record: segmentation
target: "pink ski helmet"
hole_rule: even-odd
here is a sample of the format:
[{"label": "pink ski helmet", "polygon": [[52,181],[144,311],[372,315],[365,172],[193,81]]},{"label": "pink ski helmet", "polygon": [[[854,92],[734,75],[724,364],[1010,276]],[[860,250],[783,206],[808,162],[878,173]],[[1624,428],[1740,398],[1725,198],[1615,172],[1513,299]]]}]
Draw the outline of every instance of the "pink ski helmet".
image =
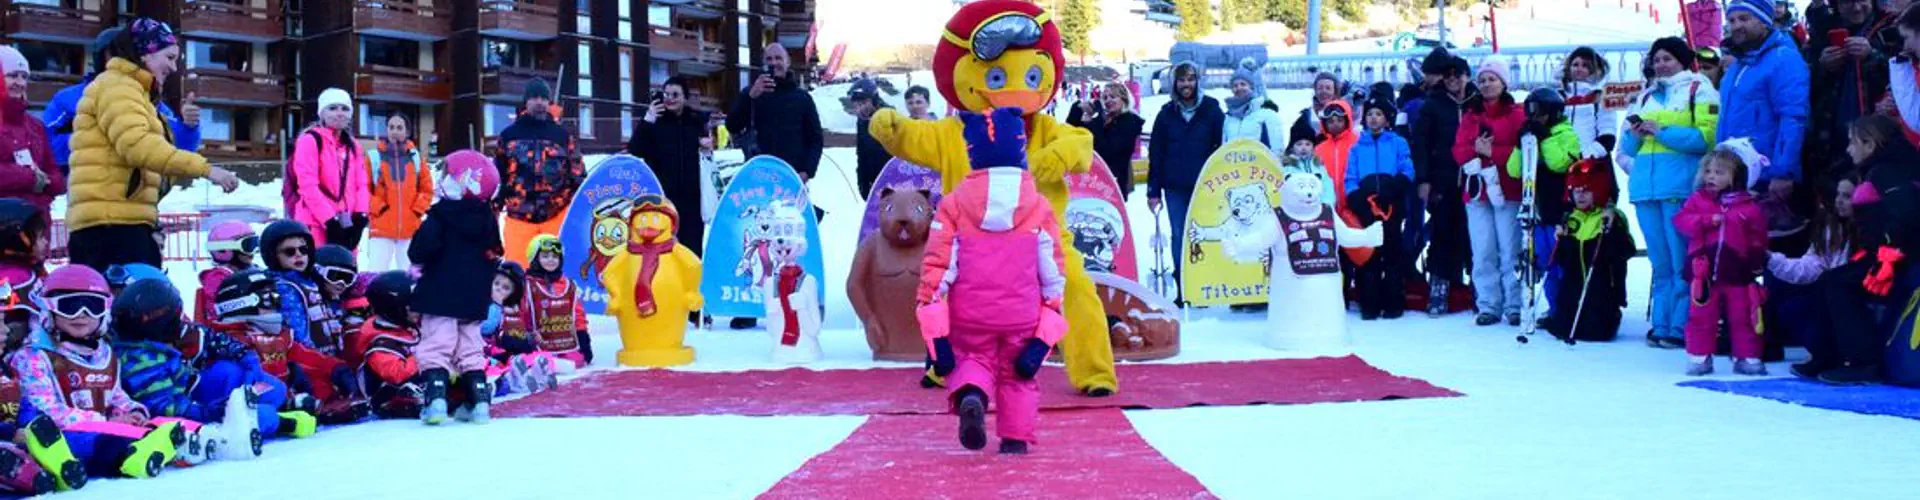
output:
[{"label": "pink ski helmet", "polygon": [[74,292],[95,293],[105,295],[111,295],[111,290],[104,276],[88,266],[76,264],[69,264],[51,272],[43,280],[43,292],[47,295],[52,295],[63,292]]},{"label": "pink ski helmet", "polygon": [[217,224],[209,230],[207,247],[210,251],[212,259],[217,263],[227,263],[233,256],[235,251],[250,255],[258,252],[260,240],[257,234],[250,225],[244,222],[233,220],[229,220]]},{"label": "pink ski helmet", "polygon": [[436,189],[441,198],[450,200],[471,199],[491,199],[497,190],[501,180],[492,159],[474,150],[464,149],[450,154],[443,160],[442,175],[437,181]]}]

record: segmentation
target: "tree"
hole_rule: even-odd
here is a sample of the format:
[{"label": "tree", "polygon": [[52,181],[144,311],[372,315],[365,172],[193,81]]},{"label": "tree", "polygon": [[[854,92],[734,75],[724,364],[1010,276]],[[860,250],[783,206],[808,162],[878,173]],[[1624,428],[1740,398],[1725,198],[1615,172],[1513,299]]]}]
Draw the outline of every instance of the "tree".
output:
[{"label": "tree", "polygon": [[1096,0],[1053,0],[1053,10],[1058,13],[1064,47],[1069,54],[1084,55],[1091,52],[1090,30],[1099,22],[1100,9]]},{"label": "tree", "polygon": [[[1365,21],[1365,10],[1369,0],[1329,0],[1322,4],[1324,9],[1327,3],[1331,3],[1333,7],[1341,17],[1349,21],[1358,22]],[[1323,12],[1323,20],[1325,13]]]},{"label": "tree", "polygon": [[1212,33],[1214,21],[1209,0],[1175,0],[1177,12],[1183,18],[1176,34],[1176,39],[1183,41],[1193,41]]}]

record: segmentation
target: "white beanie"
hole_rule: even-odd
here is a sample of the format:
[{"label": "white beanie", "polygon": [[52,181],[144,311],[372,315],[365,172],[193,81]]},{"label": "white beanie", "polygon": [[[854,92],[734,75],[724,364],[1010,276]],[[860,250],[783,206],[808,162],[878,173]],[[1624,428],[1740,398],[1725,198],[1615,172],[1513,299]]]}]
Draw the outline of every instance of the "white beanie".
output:
[{"label": "white beanie", "polygon": [[318,109],[323,110],[332,105],[336,104],[343,105],[352,110],[353,105],[351,96],[345,91],[338,88],[328,88],[319,95],[318,100]]},{"label": "white beanie", "polygon": [[29,62],[19,50],[12,46],[8,45],[0,45],[0,74],[11,73],[17,71],[31,71]]},{"label": "white beanie", "polygon": [[1511,73],[1512,69],[1512,64],[1510,59],[1504,56],[1498,55],[1492,55],[1482,60],[1474,75],[1476,77],[1482,73],[1492,73],[1501,79],[1506,85],[1511,92],[1513,86],[1513,82]]},{"label": "white beanie", "polygon": [[1748,175],[1746,181],[1749,186],[1756,184],[1763,171],[1771,166],[1769,158],[1758,151],[1753,145],[1751,139],[1744,137],[1736,137],[1725,141],[1715,147],[1716,151],[1726,152],[1738,157],[1745,166]]}]

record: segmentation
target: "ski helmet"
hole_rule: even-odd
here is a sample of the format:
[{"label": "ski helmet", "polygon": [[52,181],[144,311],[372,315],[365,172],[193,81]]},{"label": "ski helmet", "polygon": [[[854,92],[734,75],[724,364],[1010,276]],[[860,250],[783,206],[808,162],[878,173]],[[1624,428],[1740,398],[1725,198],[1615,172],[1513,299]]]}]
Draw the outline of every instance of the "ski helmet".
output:
[{"label": "ski helmet", "polygon": [[498,171],[491,159],[479,152],[464,148],[447,156],[443,161],[441,178],[436,179],[436,190],[440,198],[451,200],[472,199],[486,200],[493,197],[501,181]]},{"label": "ski helmet", "polygon": [[260,238],[248,223],[235,220],[228,220],[215,225],[209,230],[207,246],[215,263],[224,264],[231,260],[236,252],[251,255],[257,254],[260,246]]},{"label": "ski helmet", "polygon": [[551,252],[564,261],[564,248],[558,237],[550,234],[541,234],[531,239],[527,247],[528,274],[545,275],[557,273],[557,269],[551,272],[540,268],[539,255],[544,252]]},{"label": "ski helmet", "polygon": [[[309,251],[313,251],[314,238],[306,225],[299,222],[288,220],[279,220],[270,224],[262,231],[260,244],[264,252],[270,253],[277,252],[280,245],[289,238],[299,238],[307,243]],[[281,268],[277,258],[270,257],[265,259],[266,268],[272,270],[287,270]]]},{"label": "ski helmet", "polygon": [[507,299],[507,304],[517,304],[522,301],[524,293],[525,271],[521,265],[515,262],[503,259],[496,267],[496,276],[504,276],[510,281],[512,290]]},{"label": "ski helmet", "polygon": [[18,198],[0,198],[0,257],[15,259],[31,259],[33,255],[33,247],[37,238],[46,233],[49,222],[38,207]]},{"label": "ski helmet", "polygon": [[1529,93],[1524,102],[1525,112],[1528,117],[1541,117],[1546,118],[1549,124],[1557,123],[1562,118],[1566,105],[1564,97],[1559,90],[1548,87],[1542,87]]},{"label": "ski helmet", "polygon": [[151,341],[170,344],[180,336],[183,324],[182,317],[183,302],[177,290],[167,280],[141,279],[130,284],[113,299],[111,308],[112,318],[110,328],[117,339],[139,341]]},{"label": "ski helmet", "polygon": [[260,269],[247,269],[223,279],[215,293],[214,313],[219,322],[234,323],[246,320],[253,320],[258,323],[279,323],[279,298],[276,280]]},{"label": "ski helmet", "polygon": [[315,252],[312,265],[313,273],[326,283],[350,288],[358,277],[357,260],[351,251],[342,246],[335,244],[328,244],[320,247]]},{"label": "ski helmet", "polygon": [[366,294],[370,309],[376,317],[393,325],[404,327],[412,327],[410,312],[411,295],[414,281],[405,271],[388,271],[377,275],[367,287]]},{"label": "ski helmet", "polygon": [[114,290],[120,290],[136,281],[154,279],[165,281],[169,279],[165,272],[148,264],[140,263],[110,265],[105,274],[105,279],[110,287]]},{"label": "ski helmet", "polygon": [[90,267],[73,264],[55,270],[44,278],[42,295],[49,309],[54,315],[69,317],[89,316],[99,318],[106,316],[112,303],[112,292],[105,277]]}]

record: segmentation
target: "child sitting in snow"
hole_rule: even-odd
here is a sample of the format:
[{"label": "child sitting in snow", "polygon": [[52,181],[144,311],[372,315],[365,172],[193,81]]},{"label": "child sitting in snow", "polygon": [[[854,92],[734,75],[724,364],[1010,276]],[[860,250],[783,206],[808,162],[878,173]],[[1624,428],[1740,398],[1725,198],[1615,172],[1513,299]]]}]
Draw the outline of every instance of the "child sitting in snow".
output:
[{"label": "child sitting in snow", "polygon": [[1590,160],[1574,164],[1567,175],[1566,186],[1574,208],[1559,226],[1552,261],[1561,277],[1557,282],[1559,289],[1552,292],[1554,315],[1547,319],[1547,330],[1557,338],[1581,341],[1610,341],[1615,339],[1627,298],[1626,281],[1628,261],[1637,250],[1624,217],[1614,206],[1615,183],[1610,163]]},{"label": "child sitting in snow", "polygon": [[295,437],[305,437],[315,432],[317,422],[312,414],[316,400],[311,394],[313,382],[304,375],[306,366],[328,366],[339,362],[295,341],[286,326],[281,307],[280,282],[261,270],[251,269],[240,271],[224,280],[216,291],[215,323],[209,327],[249,346],[258,357],[262,372],[274,378],[285,390],[285,396],[279,391],[263,391],[259,406],[259,430],[264,437],[282,433]]},{"label": "child sitting in snow", "polygon": [[586,366],[593,361],[591,338],[588,332],[588,323],[578,296],[578,289],[562,270],[564,251],[559,238],[543,233],[529,243],[530,254],[528,258],[531,267],[527,270],[525,284],[525,311],[539,350],[568,363],[558,363],[557,367],[562,373]]},{"label": "child sitting in snow", "polygon": [[990,400],[995,407],[1001,454],[1024,454],[1031,441],[1040,403],[1036,375],[1051,348],[1065,333],[1066,325],[1061,313],[1065,263],[1055,215],[1026,171],[1024,124],[1017,109],[1001,108],[989,116],[968,113],[961,116],[973,170],[941,203],[931,227],[917,298],[917,314],[935,360],[935,374],[946,377],[950,403],[959,417],[960,444],[975,451],[986,445],[984,419]]},{"label": "child sitting in snow", "polygon": [[315,279],[318,296],[308,295],[306,306],[312,326],[309,333],[315,349],[330,356],[341,357],[346,350],[346,339],[351,333],[350,323],[358,324],[350,320],[345,305],[354,286],[358,279],[357,260],[351,251],[340,245],[326,244],[316,249],[312,259],[311,271],[307,276]]},{"label": "child sitting in snow", "polygon": [[[285,400],[286,387],[263,370],[258,355],[247,345],[225,335],[213,334],[196,325],[185,323],[181,315],[183,304],[172,284],[162,280],[143,280],[128,286],[113,302],[110,328],[114,346],[118,351],[123,386],[132,397],[147,407],[154,417],[175,417],[193,422],[187,448],[180,450],[187,465],[213,458],[250,459],[259,445],[256,429],[279,420],[274,409]],[[232,398],[241,398],[242,404],[230,405]]]},{"label": "child sitting in snow", "polygon": [[372,316],[356,333],[356,339],[352,344],[361,346],[360,380],[376,415],[390,419],[411,419],[419,417],[422,396],[419,381],[419,365],[412,351],[419,341],[413,329],[419,317],[408,309],[412,294],[413,280],[405,271],[390,271],[377,275],[367,287],[366,294]]},{"label": "child sitting in snow", "polygon": [[[11,437],[11,441],[0,440],[0,470],[11,470],[12,474],[0,475],[0,492],[34,495],[60,490],[76,489],[84,485],[86,478],[86,466],[75,458],[59,426],[23,398],[19,381],[10,364],[0,362],[0,437]],[[27,289],[0,290],[0,297],[6,300],[0,304],[0,310],[8,319],[0,325],[0,357],[9,358],[24,345],[37,319],[45,316],[35,292]]]},{"label": "child sitting in snow", "polygon": [[487,351],[491,361],[486,371],[488,379],[496,381],[496,394],[527,393],[540,392],[552,386],[556,371],[552,356],[539,350],[533,337],[525,307],[525,272],[518,263],[503,259],[497,265],[491,290],[492,303],[487,321],[482,325],[482,335],[489,345]]},{"label": "child sitting in snow", "polygon": [[1854,172],[1836,174],[1821,187],[1809,229],[1810,244],[1807,251],[1799,257],[1790,257],[1778,252],[1770,252],[1768,263],[1768,301],[1764,306],[1772,332],[1793,335],[1808,349],[1808,361],[1790,366],[1795,375],[1814,380],[1827,369],[1841,364],[1830,336],[1820,334],[1820,330],[1829,328],[1825,306],[1821,304],[1815,284],[1831,270],[1847,264],[1852,247],[1851,240],[1855,234],[1853,196],[1862,179]]},{"label": "child sitting in snow", "polygon": [[423,380],[424,407],[420,416],[427,425],[438,425],[447,418],[449,407],[447,398],[454,371],[460,372],[459,380],[471,406],[456,408],[456,417],[483,423],[490,419],[491,386],[484,373],[488,362],[480,326],[488,315],[491,283],[496,263],[503,253],[497,216],[488,204],[500,184],[499,173],[490,158],[469,149],[448,155],[435,185],[440,199],[430,209],[407,251],[410,260],[420,266],[411,308],[422,316],[419,330],[422,343],[416,349]]},{"label": "child sitting in snow", "polygon": [[213,307],[215,302],[214,295],[222,281],[236,272],[253,268],[254,258],[259,249],[260,239],[250,225],[239,221],[225,221],[209,229],[207,247],[215,265],[199,274],[200,286],[195,295],[194,322],[201,324],[211,324],[214,319]]},{"label": "child sitting in snow", "polygon": [[[277,307],[283,330],[306,351],[296,358],[290,358],[293,364],[284,379],[291,391],[290,402],[292,409],[304,410],[325,423],[342,423],[355,421],[366,414],[365,404],[352,398],[353,379],[351,370],[337,355],[340,349],[338,309],[327,297],[329,290],[340,285],[329,282],[323,284],[319,269],[323,257],[337,266],[346,250],[337,246],[315,248],[313,236],[304,224],[287,219],[269,224],[263,232],[262,247],[273,252],[266,262],[270,275],[276,278]],[[351,283],[352,272],[345,277]]]},{"label": "child sitting in snow", "polygon": [[1698,190],[1687,200],[1673,222],[1678,232],[1688,241],[1688,262],[1682,273],[1689,283],[1692,306],[1686,329],[1686,349],[1690,357],[1687,375],[1698,376],[1713,373],[1711,357],[1715,352],[1719,326],[1724,319],[1734,347],[1734,373],[1746,375],[1765,375],[1761,339],[1756,329],[1764,292],[1755,280],[1767,265],[1767,221],[1754,197],[1743,187],[1750,169],[1767,167],[1768,161],[1743,140],[1736,139],[1720,145],[1701,162]]}]

